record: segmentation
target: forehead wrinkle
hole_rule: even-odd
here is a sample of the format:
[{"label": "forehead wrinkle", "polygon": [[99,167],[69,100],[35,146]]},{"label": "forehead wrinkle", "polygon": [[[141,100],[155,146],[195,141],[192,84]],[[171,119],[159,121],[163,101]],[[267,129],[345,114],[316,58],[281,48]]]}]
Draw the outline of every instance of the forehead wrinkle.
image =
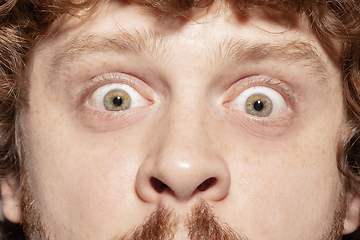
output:
[{"label": "forehead wrinkle", "polygon": [[[70,65],[75,59],[97,52],[109,52],[139,54],[150,56],[150,59],[155,59],[164,63],[170,62],[172,58],[168,56],[168,51],[174,48],[177,41],[171,41],[164,33],[157,31],[136,30],[125,32],[125,30],[118,28],[119,31],[115,34],[110,35],[88,34],[79,34],[67,41],[63,46],[56,50],[50,65],[50,74],[56,75],[57,71],[66,65]],[[324,62],[310,43],[298,41],[283,43],[250,43],[242,39],[229,38],[221,41],[213,51],[209,49],[203,49],[202,53],[210,66],[218,66],[227,65],[236,62],[256,62],[269,60],[283,64],[292,65],[303,67],[313,75],[318,77],[318,83],[322,84],[326,83],[328,73]]]},{"label": "forehead wrinkle", "polygon": [[220,44],[215,52],[215,59],[218,59],[217,64],[220,65],[227,65],[236,62],[258,62],[268,60],[288,65],[293,65],[302,67],[313,75],[318,77],[318,84],[325,84],[329,74],[326,67],[326,64],[310,43],[299,41],[275,43],[271,43],[267,42],[263,43],[250,43],[242,39],[236,41],[233,37],[228,40],[224,41]]},{"label": "forehead wrinkle", "polygon": [[159,32],[141,31],[135,30],[131,32],[126,32],[120,29],[118,33],[110,35],[88,34],[79,34],[69,40],[58,49],[56,50],[53,58],[50,64],[50,71],[53,75],[60,69],[66,67],[63,65],[69,65],[74,61],[79,58],[85,57],[90,54],[99,53],[114,52],[120,54],[145,54],[155,56],[164,57],[166,54],[166,49],[163,45],[163,37]]}]

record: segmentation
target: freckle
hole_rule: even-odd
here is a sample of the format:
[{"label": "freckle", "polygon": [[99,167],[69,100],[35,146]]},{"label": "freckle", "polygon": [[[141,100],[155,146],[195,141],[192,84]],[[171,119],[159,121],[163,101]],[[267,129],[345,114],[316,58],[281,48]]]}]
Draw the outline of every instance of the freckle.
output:
[{"label": "freckle", "polygon": [[[167,91],[165,89],[161,89],[160,92],[166,99],[167,96]],[[162,100],[163,100],[163,99],[162,98]]]},{"label": "freckle", "polygon": [[244,157],[244,160],[247,164],[249,161],[250,160],[246,157]]}]

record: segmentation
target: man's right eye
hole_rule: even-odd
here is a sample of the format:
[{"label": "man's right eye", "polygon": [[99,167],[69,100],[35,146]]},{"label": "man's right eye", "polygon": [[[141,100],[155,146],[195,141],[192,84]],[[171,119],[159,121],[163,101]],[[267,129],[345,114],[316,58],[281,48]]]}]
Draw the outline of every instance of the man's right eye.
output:
[{"label": "man's right eye", "polygon": [[88,101],[89,104],[97,108],[109,111],[123,111],[131,108],[144,106],[148,105],[148,101],[144,98],[133,88],[126,84],[116,83],[112,83],[110,84],[104,85],[95,90]]}]

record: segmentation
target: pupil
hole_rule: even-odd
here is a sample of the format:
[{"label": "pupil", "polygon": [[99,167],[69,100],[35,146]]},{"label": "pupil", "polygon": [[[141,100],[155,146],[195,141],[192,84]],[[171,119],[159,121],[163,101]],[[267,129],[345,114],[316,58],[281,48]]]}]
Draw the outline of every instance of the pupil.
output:
[{"label": "pupil", "polygon": [[114,98],[113,101],[114,105],[116,106],[120,106],[121,105],[123,101],[121,97],[119,96],[118,96]]},{"label": "pupil", "polygon": [[259,100],[260,101],[256,101],[254,104],[254,109],[257,111],[261,111],[263,108],[263,103]]}]

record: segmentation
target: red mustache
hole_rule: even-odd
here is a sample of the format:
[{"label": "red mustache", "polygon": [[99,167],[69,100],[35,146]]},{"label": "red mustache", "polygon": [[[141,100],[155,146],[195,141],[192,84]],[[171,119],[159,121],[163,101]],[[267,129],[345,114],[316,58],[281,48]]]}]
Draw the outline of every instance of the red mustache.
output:
[{"label": "red mustache", "polygon": [[[188,238],[194,240],[248,240],[248,238],[236,232],[227,225],[220,222],[213,213],[210,207],[206,202],[202,201],[194,207],[185,223],[185,226],[188,231]],[[169,240],[173,238],[178,229],[177,225],[178,221],[174,214],[170,210],[163,206],[159,206],[149,217],[148,220],[131,232],[125,235],[117,236],[114,240],[164,240]]]}]

